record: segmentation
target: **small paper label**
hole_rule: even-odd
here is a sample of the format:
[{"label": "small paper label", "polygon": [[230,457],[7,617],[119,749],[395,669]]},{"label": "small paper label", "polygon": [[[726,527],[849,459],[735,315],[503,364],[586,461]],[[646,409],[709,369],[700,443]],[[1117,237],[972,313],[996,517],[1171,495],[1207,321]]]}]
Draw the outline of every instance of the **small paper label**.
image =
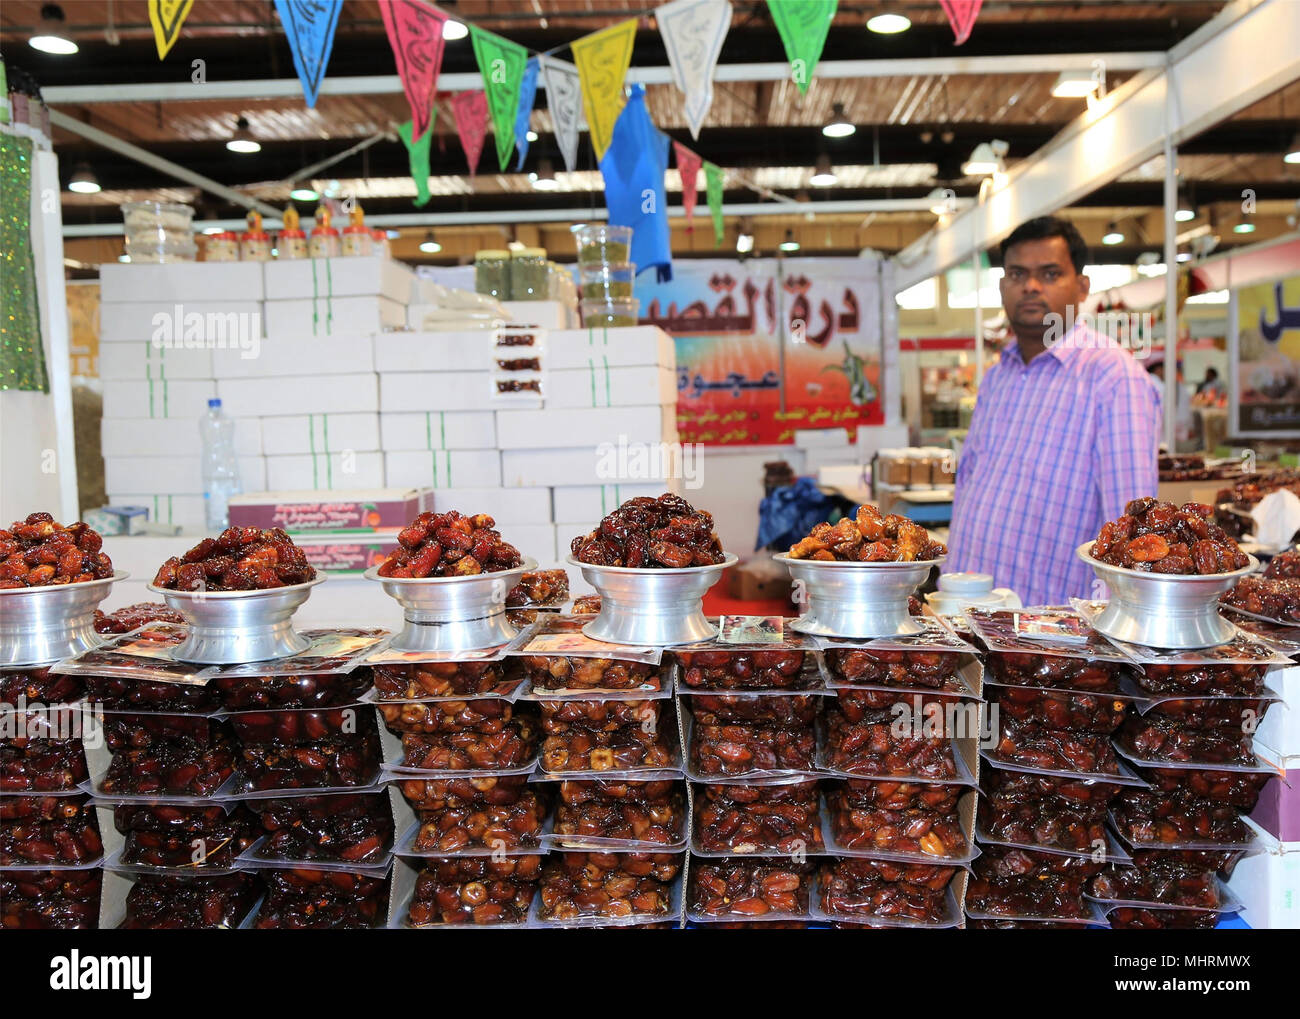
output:
[{"label": "small paper label", "polygon": [[779,616],[762,616],[722,615],[719,624],[719,642],[729,644],[781,644],[783,640],[783,618]]}]

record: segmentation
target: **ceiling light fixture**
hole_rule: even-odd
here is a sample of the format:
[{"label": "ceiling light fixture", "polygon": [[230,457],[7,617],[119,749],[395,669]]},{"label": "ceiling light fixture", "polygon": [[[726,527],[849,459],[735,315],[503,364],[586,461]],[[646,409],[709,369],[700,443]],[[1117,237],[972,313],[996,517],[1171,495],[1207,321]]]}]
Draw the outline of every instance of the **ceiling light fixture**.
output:
[{"label": "ceiling light fixture", "polygon": [[528,175],[534,189],[541,191],[557,191],[560,185],[555,175],[553,164],[549,158],[544,158],[539,161],[537,172]]},{"label": "ceiling light fixture", "polygon": [[795,252],[800,250],[800,243],[795,239],[793,229],[788,229],[785,234],[785,238],[779,245],[779,250],[783,252]]},{"label": "ceiling light fixture", "polygon": [[539,135],[534,131],[530,129],[526,132],[526,140],[530,143],[537,142]]},{"label": "ceiling light fixture", "polygon": [[1300,132],[1298,132],[1292,139],[1283,156],[1284,163],[1291,164],[1300,164]]},{"label": "ceiling light fixture", "polygon": [[752,252],[754,247],[754,239],[753,234],[742,232],[738,234],[736,244],[736,252],[739,254],[747,254]]},{"label": "ceiling light fixture", "polygon": [[468,34],[468,30],[464,23],[449,19],[444,22],[442,29],[442,36],[445,41],[454,41],[465,38]]},{"label": "ceiling light fixture", "polygon": [[1177,263],[1183,263],[1192,260],[1192,253],[1185,252],[1177,254],[1176,259]]},{"label": "ceiling light fixture", "polygon": [[813,187],[829,187],[834,185],[837,179],[832,167],[829,155],[824,153],[818,156],[814,170],[809,182]]},{"label": "ceiling light fixture", "polygon": [[1119,228],[1117,222],[1113,221],[1108,224],[1106,232],[1103,236],[1102,241],[1103,245],[1111,246],[1123,243],[1125,239],[1125,235]]},{"label": "ceiling light fixture", "polygon": [[78,52],[79,46],[67,35],[64,12],[58,4],[45,4],[40,11],[41,22],[36,32],[29,38],[29,45],[39,51],[55,55],[72,55]]},{"label": "ceiling light fixture", "polygon": [[1197,214],[1194,205],[1189,201],[1187,193],[1183,188],[1178,188],[1177,203],[1174,218],[1176,222],[1187,222],[1195,219]]},{"label": "ceiling light fixture", "polygon": [[101,186],[89,165],[83,162],[76,166],[68,184],[68,190],[80,194],[95,194],[101,191]]},{"label": "ceiling light fixture", "polygon": [[419,245],[420,252],[431,254],[440,252],[443,246],[435,240],[432,230],[426,231],[425,239]]},{"label": "ceiling light fixture", "polygon": [[886,13],[874,16],[867,21],[866,26],[869,31],[879,34],[897,34],[907,30],[911,27],[911,21],[906,16],[894,13]]},{"label": "ceiling light fixture", "polygon": [[1248,234],[1256,231],[1256,224],[1248,220],[1242,219],[1233,226],[1233,232],[1237,234]]},{"label": "ceiling light fixture", "polygon": [[990,142],[983,142],[978,144],[968,160],[962,166],[962,173],[967,176],[989,176],[1002,170],[1003,166],[1003,160],[1009,149],[1008,143],[1001,140],[994,140]]},{"label": "ceiling light fixture", "polygon": [[226,144],[226,148],[230,151],[242,154],[251,154],[261,151],[261,145],[253,138],[249,128],[249,122],[242,114],[237,121],[235,132]]},{"label": "ceiling light fixture", "polygon": [[395,240],[401,238],[401,231],[396,229],[388,229],[386,232],[386,237],[390,240]]},{"label": "ceiling light fixture", "polygon": [[833,117],[822,129],[823,136],[834,138],[843,138],[853,135],[856,130],[855,125],[848,120],[845,114],[845,108],[843,103],[837,102],[832,107]]},{"label": "ceiling light fixture", "polygon": [[290,193],[290,198],[295,201],[310,202],[317,201],[320,197],[318,192],[312,188],[304,185],[298,185],[293,188]]},{"label": "ceiling light fixture", "polygon": [[1079,70],[1065,70],[1060,73],[1050,92],[1055,98],[1084,98],[1099,90],[1100,83],[1091,71]]},{"label": "ceiling light fixture", "polygon": [[931,191],[927,197],[930,203],[930,212],[937,216],[943,216],[950,215],[956,211],[955,194],[951,189],[943,188],[936,188]]}]

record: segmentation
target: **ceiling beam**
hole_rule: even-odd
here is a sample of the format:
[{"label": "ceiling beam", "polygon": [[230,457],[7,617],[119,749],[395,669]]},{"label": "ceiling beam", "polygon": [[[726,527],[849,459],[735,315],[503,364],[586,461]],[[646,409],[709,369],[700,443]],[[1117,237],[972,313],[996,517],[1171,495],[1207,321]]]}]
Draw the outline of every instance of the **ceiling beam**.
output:
[{"label": "ceiling beam", "polygon": [[900,290],[925,280],[996,244],[1022,221],[1066,207],[1162,152],[1168,137],[1176,146],[1300,77],[1300,4],[1290,0],[1234,0],[1217,16],[1170,51],[1167,70],[1140,73],[1074,121],[1037,154],[1013,167],[982,203],[973,206],[900,252],[894,285]]}]

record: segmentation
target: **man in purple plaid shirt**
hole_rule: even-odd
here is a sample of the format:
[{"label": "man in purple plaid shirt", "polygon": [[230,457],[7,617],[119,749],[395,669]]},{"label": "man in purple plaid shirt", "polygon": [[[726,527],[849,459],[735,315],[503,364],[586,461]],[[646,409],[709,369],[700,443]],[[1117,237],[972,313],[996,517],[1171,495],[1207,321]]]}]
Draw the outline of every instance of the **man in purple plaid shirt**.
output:
[{"label": "man in purple plaid shirt", "polygon": [[968,435],[959,459],[946,570],[991,573],[996,585],[1013,588],[1026,605],[1060,604],[1070,597],[1094,597],[1093,571],[1074,556],[1075,547],[1095,537],[1104,521],[1120,517],[1128,500],[1157,494],[1160,397],[1130,353],[1082,324],[1062,330],[1089,293],[1089,279],[1083,275],[1087,248],[1075,226],[1052,216],[1024,222],[1001,245],[1004,267],[1000,291],[1014,337],[984,377]]}]

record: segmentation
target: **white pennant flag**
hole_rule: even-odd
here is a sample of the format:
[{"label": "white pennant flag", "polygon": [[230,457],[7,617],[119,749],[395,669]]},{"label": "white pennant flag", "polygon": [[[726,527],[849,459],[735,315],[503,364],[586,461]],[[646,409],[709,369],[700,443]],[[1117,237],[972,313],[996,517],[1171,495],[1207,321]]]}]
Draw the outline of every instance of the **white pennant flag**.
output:
[{"label": "white pennant flag", "polygon": [[676,85],[685,97],[685,107],[692,137],[698,139],[700,129],[712,103],[714,70],[732,19],[732,7],[728,0],[674,0],[654,12],[666,48]]},{"label": "white pennant flag", "polygon": [[578,71],[575,65],[541,54],[538,58],[547,95],[547,103],[552,119],[556,137],[568,172],[572,172],[576,169],[580,127],[582,116],[582,95]]}]

